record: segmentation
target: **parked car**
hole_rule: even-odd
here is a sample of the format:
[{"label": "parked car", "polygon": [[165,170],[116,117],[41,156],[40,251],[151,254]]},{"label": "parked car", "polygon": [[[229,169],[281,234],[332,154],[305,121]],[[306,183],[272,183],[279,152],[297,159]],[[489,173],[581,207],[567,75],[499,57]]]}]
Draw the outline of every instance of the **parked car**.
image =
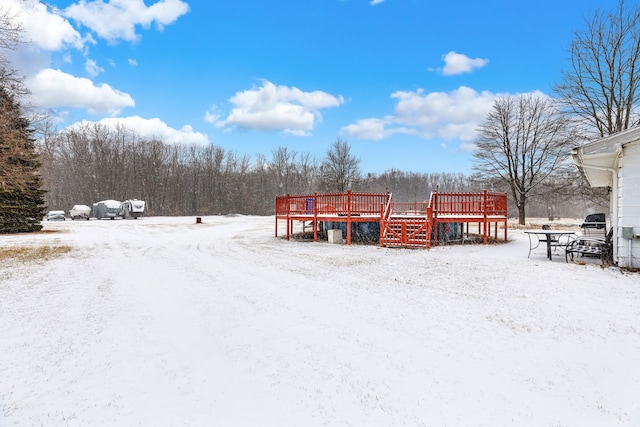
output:
[{"label": "parked car", "polygon": [[66,220],[65,213],[65,211],[61,210],[51,210],[53,211],[49,211],[46,217],[47,222],[48,221],[57,220]]},{"label": "parked car", "polygon": [[122,202],[114,200],[104,200],[93,204],[93,216],[98,219],[107,218],[113,219],[120,215]]},{"label": "parked car", "polygon": [[70,211],[69,210],[70,218],[73,220],[78,219],[82,219],[89,220],[90,218],[91,213],[91,209],[89,206],[83,205],[74,205]]}]

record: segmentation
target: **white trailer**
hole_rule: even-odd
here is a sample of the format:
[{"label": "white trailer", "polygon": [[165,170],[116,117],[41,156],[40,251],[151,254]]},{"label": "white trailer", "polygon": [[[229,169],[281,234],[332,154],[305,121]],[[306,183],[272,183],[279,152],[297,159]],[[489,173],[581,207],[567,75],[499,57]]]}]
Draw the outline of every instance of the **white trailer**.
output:
[{"label": "white trailer", "polygon": [[128,199],[130,200],[125,200],[122,204],[120,216],[126,219],[130,219],[131,218],[136,219],[144,214],[145,206],[146,206],[145,201],[134,199]]}]

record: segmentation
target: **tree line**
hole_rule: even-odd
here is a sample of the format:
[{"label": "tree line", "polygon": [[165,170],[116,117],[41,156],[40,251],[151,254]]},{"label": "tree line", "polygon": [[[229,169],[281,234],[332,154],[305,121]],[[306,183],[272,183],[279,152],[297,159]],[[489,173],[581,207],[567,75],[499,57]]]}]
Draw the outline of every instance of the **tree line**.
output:
[{"label": "tree line", "polygon": [[[122,126],[107,126],[97,123],[87,123],[58,132],[43,132],[38,145],[42,166],[46,203],[49,208],[67,210],[74,204],[88,204],[107,199],[125,200],[135,198],[146,201],[148,215],[207,215],[230,214],[273,215],[275,196],[285,194],[311,194],[315,192],[340,192],[348,190],[368,192],[391,192],[395,202],[426,201],[434,190],[459,192],[488,190],[506,191],[504,184],[460,173],[418,173],[391,169],[379,174],[373,173],[362,174],[359,169],[359,160],[351,153],[349,143],[339,138],[333,143],[323,159],[317,159],[309,153],[295,151],[285,147],[274,149],[269,157],[259,153],[253,157],[238,154],[214,145],[171,145],[158,139],[147,139]],[[532,198],[540,200],[531,211],[535,215],[568,216],[580,209],[580,204],[557,203],[553,198],[559,191],[553,180],[547,179]],[[564,178],[555,176],[555,182],[567,182]]]},{"label": "tree line", "polygon": [[352,155],[348,143],[340,139],[336,140],[322,162],[307,153],[301,153],[282,146],[272,151],[270,159],[260,153],[253,157],[237,154],[214,145],[178,145],[165,143],[158,139],[145,139],[123,126],[110,127],[95,123],[87,123],[58,133],[45,134],[40,140],[39,147],[47,204],[51,209],[66,209],[75,204],[91,204],[100,200],[137,198],[146,201],[148,213],[154,215],[273,214],[275,196],[283,194],[310,194],[316,192],[336,192],[345,190],[379,192],[390,191],[394,193],[394,201],[425,200],[438,185],[444,191],[461,191],[468,187],[468,178],[462,174],[445,173],[429,174],[407,173],[395,170],[379,174],[359,175],[359,160]]}]

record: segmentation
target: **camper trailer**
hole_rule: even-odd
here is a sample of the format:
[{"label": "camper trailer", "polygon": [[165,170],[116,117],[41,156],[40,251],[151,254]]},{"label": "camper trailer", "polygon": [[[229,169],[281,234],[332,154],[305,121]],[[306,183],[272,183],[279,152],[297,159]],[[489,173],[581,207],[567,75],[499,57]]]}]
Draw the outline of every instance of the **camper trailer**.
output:
[{"label": "camper trailer", "polygon": [[108,218],[113,219],[120,215],[122,204],[121,202],[114,200],[104,200],[93,204],[93,216],[98,219]]},{"label": "camper trailer", "polygon": [[131,218],[136,219],[144,214],[145,206],[145,201],[134,199],[126,200],[122,203],[121,213],[120,214],[123,218],[127,219]]}]

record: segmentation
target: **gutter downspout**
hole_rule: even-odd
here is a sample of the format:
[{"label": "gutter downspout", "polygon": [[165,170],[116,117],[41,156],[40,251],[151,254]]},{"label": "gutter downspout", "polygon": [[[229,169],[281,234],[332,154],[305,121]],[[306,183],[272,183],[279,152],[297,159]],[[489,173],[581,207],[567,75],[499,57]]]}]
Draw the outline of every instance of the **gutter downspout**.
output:
[{"label": "gutter downspout", "polygon": [[623,150],[622,144],[618,144],[615,152],[614,167],[610,168],[602,166],[592,165],[583,163],[580,157],[579,148],[572,149],[572,157],[575,164],[582,168],[592,169],[606,171],[610,172],[612,176],[612,190],[614,193],[611,201],[610,213],[611,221],[611,225],[614,230],[612,246],[613,246],[613,261],[617,266],[618,260],[618,247],[617,243],[618,239],[618,188],[618,174],[617,172],[619,160]]}]

